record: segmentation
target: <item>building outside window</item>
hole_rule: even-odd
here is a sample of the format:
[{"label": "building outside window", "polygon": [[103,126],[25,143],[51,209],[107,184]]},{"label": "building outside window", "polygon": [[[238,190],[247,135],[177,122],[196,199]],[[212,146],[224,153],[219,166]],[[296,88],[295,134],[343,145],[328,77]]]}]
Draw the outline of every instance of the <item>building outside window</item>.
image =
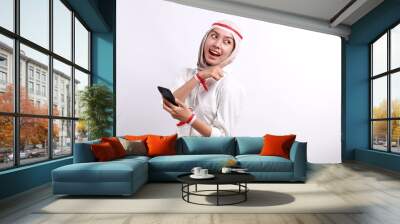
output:
[{"label": "building outside window", "polygon": [[32,81],[29,81],[28,84],[28,88],[29,94],[34,94],[34,85]]},{"label": "building outside window", "polygon": [[32,80],[34,79],[34,74],[33,67],[30,66],[29,69],[28,73],[29,75],[29,79]]},{"label": "building outside window", "polygon": [[42,96],[46,97],[46,86],[42,85]]},{"label": "building outside window", "polygon": [[46,76],[48,76],[44,73],[43,72],[41,78],[42,76],[42,82],[44,82],[45,84],[46,80]]},{"label": "building outside window", "polygon": [[0,54],[0,91],[4,92],[6,90],[7,84],[7,65],[7,56],[3,54]]},{"label": "building outside window", "polygon": [[4,71],[0,71],[0,83],[4,85],[7,83],[7,75]]}]

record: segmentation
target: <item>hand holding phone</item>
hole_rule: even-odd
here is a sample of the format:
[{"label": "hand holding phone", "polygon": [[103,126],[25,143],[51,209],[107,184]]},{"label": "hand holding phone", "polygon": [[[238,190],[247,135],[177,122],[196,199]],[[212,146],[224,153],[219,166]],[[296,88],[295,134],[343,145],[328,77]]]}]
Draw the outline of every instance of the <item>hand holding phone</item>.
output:
[{"label": "hand holding phone", "polygon": [[176,106],[180,106],[176,103],[174,95],[172,93],[169,89],[164,87],[159,86],[157,87],[163,98],[167,100],[169,102]]}]

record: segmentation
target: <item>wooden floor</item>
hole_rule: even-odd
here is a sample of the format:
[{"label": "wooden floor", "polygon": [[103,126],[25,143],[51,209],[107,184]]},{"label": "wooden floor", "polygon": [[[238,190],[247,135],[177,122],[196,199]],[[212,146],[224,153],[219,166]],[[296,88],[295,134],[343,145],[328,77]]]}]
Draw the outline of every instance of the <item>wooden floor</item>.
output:
[{"label": "wooden floor", "polygon": [[72,223],[76,224],[83,223],[127,224],[131,223],[146,224],[168,223],[173,224],[185,223],[202,224],[235,224],[244,223],[249,224],[258,223],[302,223],[306,224],[319,223],[359,223],[400,224],[400,174],[387,171],[357,163],[343,163],[345,164],[322,165],[310,165],[308,183],[317,183],[349,202],[353,201],[362,202],[368,205],[363,208],[361,213],[353,214],[235,214],[122,214],[34,214],[35,209],[55,199],[51,194],[50,185],[44,186],[0,202],[0,223],[25,223],[29,224]]}]

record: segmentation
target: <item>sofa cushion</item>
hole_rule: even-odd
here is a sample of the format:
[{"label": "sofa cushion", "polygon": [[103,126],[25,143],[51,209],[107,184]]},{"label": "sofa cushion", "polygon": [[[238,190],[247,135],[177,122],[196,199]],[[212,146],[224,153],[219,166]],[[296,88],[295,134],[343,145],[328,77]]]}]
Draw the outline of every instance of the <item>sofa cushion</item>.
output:
[{"label": "sofa cushion", "polygon": [[239,155],[235,157],[238,161],[241,168],[247,168],[249,172],[292,172],[293,170],[293,164],[291,160],[286,159],[282,157],[274,156],[270,156],[250,155]]},{"label": "sofa cushion", "polygon": [[119,138],[120,141],[123,146],[127,156],[130,155],[139,155],[143,156],[147,155],[147,150],[145,142],[144,142],[140,140],[128,140],[123,138]]},{"label": "sofa cushion", "polygon": [[108,142],[112,147],[114,151],[117,158],[121,158],[126,156],[127,154],[123,146],[117,137],[104,137],[102,138],[101,139],[102,143],[104,142]]},{"label": "sofa cushion", "polygon": [[186,136],[179,139],[177,143],[177,154],[191,155],[210,154],[219,154],[234,155],[235,151],[235,139],[232,137],[204,137],[190,136]]},{"label": "sofa cushion", "polygon": [[263,137],[236,137],[236,155],[251,154],[259,154],[263,145]]},{"label": "sofa cushion", "polygon": [[148,136],[147,140],[146,141],[148,149],[148,156],[155,157],[153,156],[171,155],[175,155],[176,153],[176,144],[177,134],[173,134],[175,135],[165,136],[155,136],[157,135],[152,136]]},{"label": "sofa cushion", "polygon": [[290,159],[290,150],[293,143],[295,141],[296,135],[290,134],[292,135],[287,135],[279,136],[267,134],[264,137],[264,142],[263,147],[261,150],[260,155],[265,156],[280,156],[285,158]]},{"label": "sofa cushion", "polygon": [[227,161],[231,159],[236,159],[230,155],[221,155],[209,154],[207,155],[184,155],[164,156],[154,157],[149,160],[149,170],[153,172],[156,171],[160,171],[167,172],[171,171],[178,172],[191,172],[192,167],[202,167],[208,169],[213,172],[219,171],[227,162]]},{"label": "sofa cushion", "polygon": [[[112,161],[115,162],[125,162],[129,163],[136,160],[144,162],[149,162],[147,161],[151,158],[147,156],[131,155],[130,156],[126,156],[126,157],[115,160]],[[133,163],[135,163],[134,161]]]},{"label": "sofa cushion", "polygon": [[91,145],[91,149],[96,159],[96,161],[100,161],[100,162],[113,160],[117,158],[118,158],[115,151],[112,146],[109,142],[104,142],[97,144],[93,144]]}]

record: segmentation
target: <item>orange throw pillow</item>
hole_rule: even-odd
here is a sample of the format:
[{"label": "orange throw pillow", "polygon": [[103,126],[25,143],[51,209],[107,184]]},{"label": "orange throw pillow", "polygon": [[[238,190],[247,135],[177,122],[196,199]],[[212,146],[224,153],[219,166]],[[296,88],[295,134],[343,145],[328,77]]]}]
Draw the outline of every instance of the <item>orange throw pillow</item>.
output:
[{"label": "orange throw pillow", "polygon": [[97,161],[101,161],[99,162],[105,161],[109,161],[117,158],[117,157],[113,148],[111,144],[107,142],[103,142],[98,144],[93,144],[91,145],[91,149]]},{"label": "orange throw pillow", "polygon": [[290,149],[294,141],[295,141],[296,135],[275,136],[273,135],[266,134],[264,137],[264,142],[263,147],[261,150],[260,155],[265,156],[280,156],[289,159],[290,157]]},{"label": "orange throw pillow", "polygon": [[153,156],[170,155],[175,155],[176,153],[176,144],[177,134],[169,136],[160,136],[152,135],[148,136],[146,141],[148,148],[148,156],[155,157]]},{"label": "orange throw pillow", "polygon": [[114,151],[117,158],[125,157],[126,155],[126,151],[123,146],[120,142],[118,138],[116,137],[103,137],[101,140],[101,142],[109,142],[112,147]]}]

